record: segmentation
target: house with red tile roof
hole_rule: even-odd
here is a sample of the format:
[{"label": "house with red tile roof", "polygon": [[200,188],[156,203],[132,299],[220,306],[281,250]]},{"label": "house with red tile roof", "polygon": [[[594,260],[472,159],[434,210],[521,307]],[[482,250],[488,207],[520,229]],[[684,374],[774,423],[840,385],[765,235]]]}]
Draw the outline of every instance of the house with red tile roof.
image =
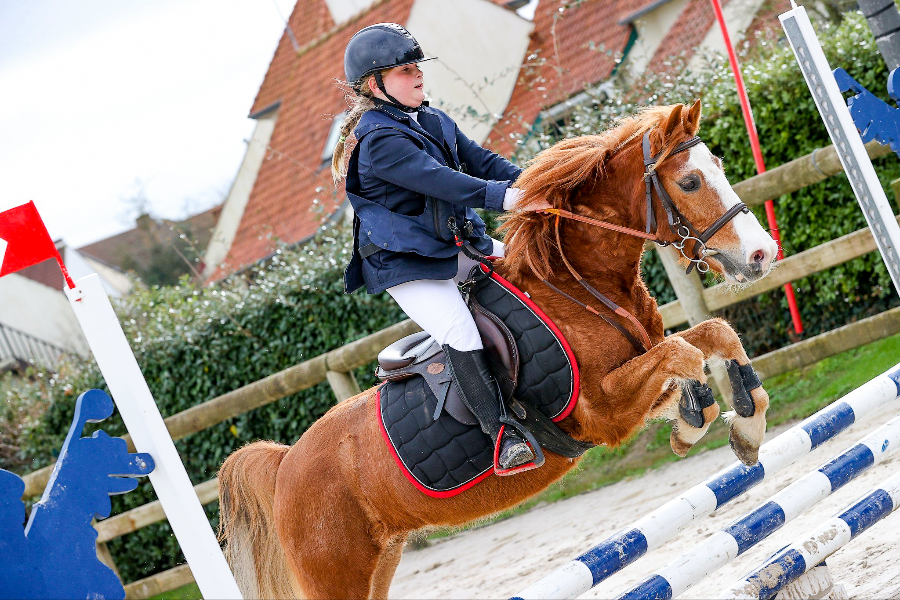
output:
[{"label": "house with red tile roof", "polygon": [[[323,223],[345,217],[349,209],[342,190],[333,188],[329,165],[337,128],[346,109],[345,92],[334,82],[342,77],[342,52],[353,33],[366,26],[387,21],[404,24],[417,38],[426,54],[441,58],[422,65],[432,104],[454,116],[467,136],[506,156],[528,132],[563,118],[576,104],[589,100],[586,89],[612,94],[617,77],[633,82],[649,69],[664,69],[665,59],[678,54],[690,61],[700,48],[723,51],[724,47],[709,0],[538,0],[532,22],[514,12],[528,1],[467,0],[298,0],[249,115],[258,122],[246,155],[225,204],[204,259],[206,280],[217,280],[270,256],[279,241],[294,245],[310,238]],[[734,43],[739,43],[745,30],[777,22],[777,14],[787,9],[789,0],[731,0],[722,4]]]},{"label": "house with red tile roof", "polygon": [[[65,282],[55,259],[49,259],[0,279],[0,372],[21,367],[32,360],[53,369],[64,354],[88,356],[89,347],[67,297],[64,292]],[[132,288],[132,281],[125,271],[146,271],[153,265],[159,249],[173,246],[182,234],[189,235],[192,243],[204,249],[221,208],[215,207],[181,221],[154,219],[145,214],[138,217],[135,228],[76,249],[59,240],[55,245],[74,280],[96,272],[107,294],[115,298],[128,294]]]},{"label": "house with red tile roof", "polygon": [[78,248],[78,252],[102,275],[112,277],[112,273],[118,273],[128,286],[122,289],[126,294],[131,285],[124,273],[132,272],[149,285],[161,283],[149,275],[156,275],[157,280],[171,281],[184,272],[193,275],[199,266],[194,263],[205,250],[223,207],[219,205],[182,220],[156,218],[146,213],[137,217],[134,228]]},{"label": "house with red tile roof", "polygon": [[482,118],[502,112],[508,103],[529,44],[533,23],[517,15],[514,8],[522,3],[479,0],[298,0],[249,114],[258,122],[247,153],[227,198],[204,260],[207,278],[216,279],[253,264],[271,254],[279,241],[294,244],[310,238],[324,222],[340,217],[346,209],[342,190],[334,190],[330,170],[331,151],[345,110],[347,90],[336,83],[343,78],[343,51],[349,40],[359,29],[380,22],[398,22],[414,32],[426,54],[439,57],[422,65],[432,93],[431,103],[453,115],[465,133],[479,142],[485,139],[491,128]]}]

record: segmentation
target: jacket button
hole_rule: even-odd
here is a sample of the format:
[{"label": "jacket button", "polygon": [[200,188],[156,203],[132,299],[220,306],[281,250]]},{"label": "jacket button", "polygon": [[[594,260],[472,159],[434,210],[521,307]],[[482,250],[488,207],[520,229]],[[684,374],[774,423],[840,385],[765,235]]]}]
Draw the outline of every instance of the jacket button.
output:
[{"label": "jacket button", "polygon": [[371,231],[367,231],[367,233],[366,231],[367,235],[371,235]]},{"label": "jacket button", "polygon": [[387,248],[388,244],[387,243],[383,243],[382,246],[385,248]]}]

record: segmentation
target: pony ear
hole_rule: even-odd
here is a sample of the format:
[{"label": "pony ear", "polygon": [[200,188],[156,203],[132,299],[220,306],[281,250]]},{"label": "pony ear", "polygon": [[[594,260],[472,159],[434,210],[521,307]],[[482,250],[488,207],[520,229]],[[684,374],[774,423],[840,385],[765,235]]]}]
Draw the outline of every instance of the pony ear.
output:
[{"label": "pony ear", "polygon": [[682,122],[682,109],[685,107],[681,104],[675,104],[663,128],[663,141],[669,138],[675,130]]},{"label": "pony ear", "polygon": [[684,127],[688,135],[695,136],[699,128],[699,124],[701,113],[701,100],[697,99],[690,108],[685,119]]}]

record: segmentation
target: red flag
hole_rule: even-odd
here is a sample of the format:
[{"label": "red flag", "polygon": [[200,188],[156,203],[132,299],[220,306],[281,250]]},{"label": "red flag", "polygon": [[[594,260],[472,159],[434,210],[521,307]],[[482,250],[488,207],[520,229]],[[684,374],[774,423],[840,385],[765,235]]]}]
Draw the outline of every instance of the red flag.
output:
[{"label": "red flag", "polygon": [[33,202],[0,213],[0,277],[16,272],[54,257],[67,277],[66,272],[60,256]]}]

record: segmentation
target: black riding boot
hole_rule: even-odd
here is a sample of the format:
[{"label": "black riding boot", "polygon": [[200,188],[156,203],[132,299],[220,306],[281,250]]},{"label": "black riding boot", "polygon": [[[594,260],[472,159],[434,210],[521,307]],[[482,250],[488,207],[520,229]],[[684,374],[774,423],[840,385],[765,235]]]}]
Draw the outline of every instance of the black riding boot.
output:
[{"label": "black riding boot", "polygon": [[443,348],[448,360],[450,373],[464,403],[478,420],[483,432],[489,436],[495,445],[499,444],[495,468],[504,471],[523,466],[534,460],[534,454],[520,434],[510,427],[504,428],[502,440],[498,440],[501,430],[501,400],[499,387],[486,361],[483,350],[467,351],[458,351],[445,344]]}]

